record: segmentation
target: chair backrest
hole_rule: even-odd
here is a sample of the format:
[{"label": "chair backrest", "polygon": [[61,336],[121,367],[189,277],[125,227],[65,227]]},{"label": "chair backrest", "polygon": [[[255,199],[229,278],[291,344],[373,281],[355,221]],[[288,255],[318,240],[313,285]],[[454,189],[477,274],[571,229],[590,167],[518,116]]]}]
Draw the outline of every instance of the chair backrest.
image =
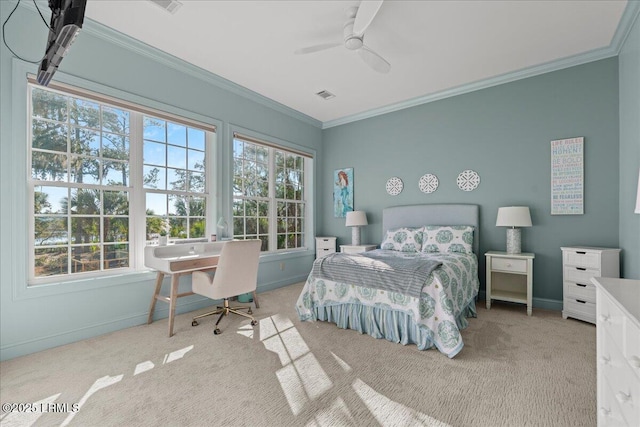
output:
[{"label": "chair backrest", "polygon": [[257,275],[261,245],[261,240],[256,239],[254,240],[239,240],[229,241],[224,244],[221,253],[213,280],[212,287],[212,296],[214,299],[231,297],[254,291],[257,286]]}]

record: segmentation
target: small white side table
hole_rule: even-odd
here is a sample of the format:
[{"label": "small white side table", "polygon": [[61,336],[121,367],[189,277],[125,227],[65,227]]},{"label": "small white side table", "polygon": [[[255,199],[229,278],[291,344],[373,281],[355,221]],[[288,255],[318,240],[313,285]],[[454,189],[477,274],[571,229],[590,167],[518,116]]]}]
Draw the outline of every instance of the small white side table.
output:
[{"label": "small white side table", "polygon": [[369,251],[376,249],[377,245],[372,245],[364,244],[362,245],[340,245],[340,251],[343,253],[359,253]]},{"label": "small white side table", "polygon": [[526,304],[527,308],[527,315],[531,316],[532,312],[533,260],[536,256],[532,253],[509,254],[505,252],[490,251],[485,254],[486,260],[486,308],[490,309],[492,299],[497,300]]}]

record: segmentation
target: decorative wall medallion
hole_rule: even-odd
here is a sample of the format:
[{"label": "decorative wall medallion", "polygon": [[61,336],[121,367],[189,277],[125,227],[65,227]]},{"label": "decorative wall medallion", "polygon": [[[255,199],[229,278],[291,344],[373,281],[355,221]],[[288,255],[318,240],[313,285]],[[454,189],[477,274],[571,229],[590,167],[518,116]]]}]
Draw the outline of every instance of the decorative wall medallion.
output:
[{"label": "decorative wall medallion", "polygon": [[419,182],[419,186],[420,190],[424,193],[431,193],[437,190],[439,183],[437,176],[430,174],[425,174],[420,178]]},{"label": "decorative wall medallion", "polygon": [[387,193],[394,196],[399,194],[402,192],[403,188],[403,182],[400,178],[396,177],[391,177],[386,183],[386,189]]},{"label": "decorative wall medallion", "polygon": [[459,174],[457,178],[457,184],[460,189],[464,191],[472,191],[477,188],[480,182],[480,177],[475,171],[471,170],[465,170]]}]

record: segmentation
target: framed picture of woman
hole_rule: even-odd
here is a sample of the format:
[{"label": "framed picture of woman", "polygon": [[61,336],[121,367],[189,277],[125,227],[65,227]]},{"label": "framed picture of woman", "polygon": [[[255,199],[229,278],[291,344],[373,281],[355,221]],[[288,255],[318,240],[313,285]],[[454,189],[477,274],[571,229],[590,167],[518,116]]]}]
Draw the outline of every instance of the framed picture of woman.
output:
[{"label": "framed picture of woman", "polygon": [[353,168],[342,168],[334,171],[333,180],[334,189],[333,193],[334,201],[334,216],[337,218],[345,218],[347,212],[353,211]]}]

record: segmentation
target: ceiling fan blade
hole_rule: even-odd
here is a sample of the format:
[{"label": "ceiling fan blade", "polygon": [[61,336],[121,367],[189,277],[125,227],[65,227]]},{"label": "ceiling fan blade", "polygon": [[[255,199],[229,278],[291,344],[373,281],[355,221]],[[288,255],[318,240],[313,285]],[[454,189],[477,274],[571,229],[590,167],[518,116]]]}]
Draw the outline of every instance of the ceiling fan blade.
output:
[{"label": "ceiling fan blade", "polygon": [[328,49],[342,45],[342,43],[323,43],[325,44],[321,44],[304,48],[298,49],[293,53],[297,55],[300,54],[305,54],[312,53]]},{"label": "ceiling fan blade", "polygon": [[354,23],[353,28],[353,33],[356,35],[361,36],[372,22],[379,10],[384,0],[363,0],[360,5],[357,12]]},{"label": "ceiling fan blade", "polygon": [[391,66],[386,60],[376,53],[367,47],[363,45],[359,50],[358,48],[358,53],[362,60],[366,63],[373,69],[378,72],[386,74],[391,70]]}]

